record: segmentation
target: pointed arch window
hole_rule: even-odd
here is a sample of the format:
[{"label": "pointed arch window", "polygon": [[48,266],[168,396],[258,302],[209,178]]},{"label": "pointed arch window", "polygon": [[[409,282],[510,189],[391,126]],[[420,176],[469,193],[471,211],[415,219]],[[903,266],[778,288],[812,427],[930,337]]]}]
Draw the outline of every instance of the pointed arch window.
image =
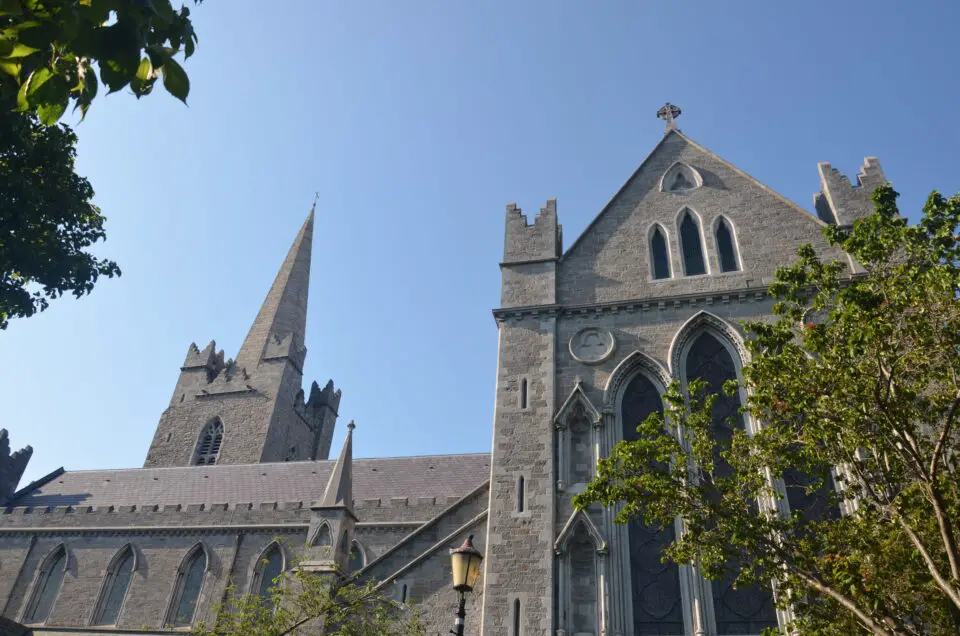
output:
[{"label": "pointed arch window", "polygon": [[734,244],[733,234],[730,228],[722,217],[717,225],[715,236],[721,271],[726,272],[737,271],[740,269]]},{"label": "pointed arch window", "polygon": [[255,577],[255,592],[261,599],[262,604],[269,608],[273,608],[273,598],[271,592],[276,584],[277,579],[283,571],[284,567],[283,553],[278,545],[274,542],[266,551],[259,560]]},{"label": "pointed arch window", "polygon": [[332,545],[332,537],[330,529],[328,525],[325,523],[320,526],[318,530],[313,545],[320,547],[327,547]]},{"label": "pointed arch window", "polygon": [[653,279],[667,279],[671,277],[669,252],[665,235],[661,227],[656,227],[651,237],[650,244],[651,260]]},{"label": "pointed arch window", "polygon": [[685,210],[680,226],[680,234],[685,276],[698,275],[706,273],[701,236],[700,227],[690,210]]},{"label": "pointed arch window", "polygon": [[127,545],[115,556],[107,570],[99,605],[95,613],[94,625],[116,625],[132,578],[135,564],[135,556],[132,546]]},{"label": "pointed arch window", "polygon": [[[709,385],[709,392],[718,394],[713,407],[711,426],[715,437],[721,446],[729,447],[736,430],[745,430],[745,421],[740,411],[741,401],[739,394],[727,395],[721,389],[726,381],[739,379],[738,367],[733,356],[726,346],[711,333],[705,332],[696,337],[687,354],[685,365],[685,378],[688,382],[695,378],[701,378]],[[719,579],[711,581],[715,622],[718,634],[729,634],[760,633],[764,628],[777,626],[777,618],[772,599],[772,592],[769,586],[758,584],[734,586],[735,576],[729,573],[738,569],[734,567]],[[730,465],[720,456],[719,448],[714,451],[715,475],[728,476],[731,471]]]},{"label": "pointed arch window", "polygon": [[[662,562],[661,555],[675,538],[675,530],[671,525],[661,529],[657,524],[646,525],[641,519],[632,519],[627,526],[629,575],[634,626],[631,634],[684,633],[683,600],[679,568],[676,564]],[[637,428],[652,414],[663,411],[663,402],[658,388],[645,373],[638,373],[625,387],[620,407],[621,430],[624,441],[635,441],[641,438]]]},{"label": "pointed arch window", "polygon": [[60,545],[47,557],[42,565],[37,577],[37,583],[32,596],[31,602],[25,615],[25,623],[32,624],[45,623],[49,617],[62,584],[67,562],[67,554],[64,546]]},{"label": "pointed arch window", "polygon": [[224,428],[221,420],[217,418],[206,425],[198,441],[195,454],[194,465],[211,465],[216,464],[218,459],[223,440]]},{"label": "pointed arch window", "polygon": [[179,570],[172,606],[173,610],[169,623],[175,627],[190,626],[193,622],[203,585],[204,577],[207,567],[207,554],[201,545],[197,545],[188,556]]},{"label": "pointed arch window", "polygon": [[357,571],[363,568],[365,564],[363,552],[357,542],[353,541],[350,548],[348,564],[348,569],[351,573]]}]

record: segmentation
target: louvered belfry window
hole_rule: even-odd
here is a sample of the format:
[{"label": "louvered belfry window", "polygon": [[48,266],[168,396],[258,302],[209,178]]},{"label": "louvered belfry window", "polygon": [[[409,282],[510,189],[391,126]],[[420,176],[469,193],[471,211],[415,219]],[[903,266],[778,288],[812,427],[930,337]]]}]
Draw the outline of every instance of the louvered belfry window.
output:
[{"label": "louvered belfry window", "polygon": [[218,418],[208,424],[205,428],[199,439],[195,455],[194,465],[211,465],[216,464],[222,444],[224,428],[222,423]]}]

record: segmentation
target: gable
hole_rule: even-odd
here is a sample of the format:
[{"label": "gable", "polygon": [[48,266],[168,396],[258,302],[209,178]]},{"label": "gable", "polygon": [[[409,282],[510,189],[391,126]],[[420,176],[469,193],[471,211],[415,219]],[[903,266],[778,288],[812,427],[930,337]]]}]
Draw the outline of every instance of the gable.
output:
[{"label": "gable", "polygon": [[[827,259],[847,259],[841,251],[829,247],[822,235],[823,222],[679,133],[671,130],[595,219],[560,259],[558,277],[558,303],[572,305],[668,297],[693,293],[719,293],[767,286],[773,279],[776,268],[794,263],[798,247],[811,242]],[[685,275],[690,264],[684,261],[679,227],[687,215],[698,225],[705,274]],[[657,227],[665,238],[671,276],[655,279],[650,243]],[[737,271],[723,271],[731,263],[729,251],[718,249],[716,230],[721,219],[733,239]],[[682,187],[673,187],[679,174]]]}]

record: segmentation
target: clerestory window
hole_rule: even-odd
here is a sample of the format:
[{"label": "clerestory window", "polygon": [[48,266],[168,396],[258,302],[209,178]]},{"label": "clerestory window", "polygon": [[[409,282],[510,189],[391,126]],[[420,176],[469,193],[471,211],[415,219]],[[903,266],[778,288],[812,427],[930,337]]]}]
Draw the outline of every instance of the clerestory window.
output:
[{"label": "clerestory window", "polygon": [[93,624],[98,625],[116,625],[133,575],[135,558],[132,546],[127,545],[122,550],[113,560],[108,569],[101,597],[101,603],[96,613],[96,617]]}]

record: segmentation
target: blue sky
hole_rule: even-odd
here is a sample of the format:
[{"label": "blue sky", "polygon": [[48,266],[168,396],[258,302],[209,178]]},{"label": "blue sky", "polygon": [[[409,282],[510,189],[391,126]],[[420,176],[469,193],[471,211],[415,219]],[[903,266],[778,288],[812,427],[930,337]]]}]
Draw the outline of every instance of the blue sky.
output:
[{"label": "blue sky", "polygon": [[901,195],[901,209],[914,217],[930,189],[958,192],[956,34],[960,4],[953,2],[619,2],[466,0],[260,3],[210,0],[193,10],[200,48],[185,65],[193,84],[187,108],[161,91],[139,102],[127,92],[99,98],[80,127],[78,170],[92,181],[107,219],[108,240],[96,250],[120,262],[123,277],[100,282],[91,297],[58,300],[42,315],[14,322],[0,337],[2,421],[17,448],[30,443],[36,451],[21,485],[63,465],[69,470],[140,466],[191,341],[202,347],[212,338],[233,357],[317,191],[319,195],[307,336],[306,382],[332,378],[344,393],[334,453],[353,418],[357,457],[487,451],[491,440],[497,333],[490,310],[498,305],[504,205],[514,200],[530,215],[554,195],[568,246],[659,140],[663,127],[653,113],[668,99],[685,110],[678,124],[686,134],[809,210],[818,184],[816,162],[827,161],[852,176],[866,155],[876,155]]}]

